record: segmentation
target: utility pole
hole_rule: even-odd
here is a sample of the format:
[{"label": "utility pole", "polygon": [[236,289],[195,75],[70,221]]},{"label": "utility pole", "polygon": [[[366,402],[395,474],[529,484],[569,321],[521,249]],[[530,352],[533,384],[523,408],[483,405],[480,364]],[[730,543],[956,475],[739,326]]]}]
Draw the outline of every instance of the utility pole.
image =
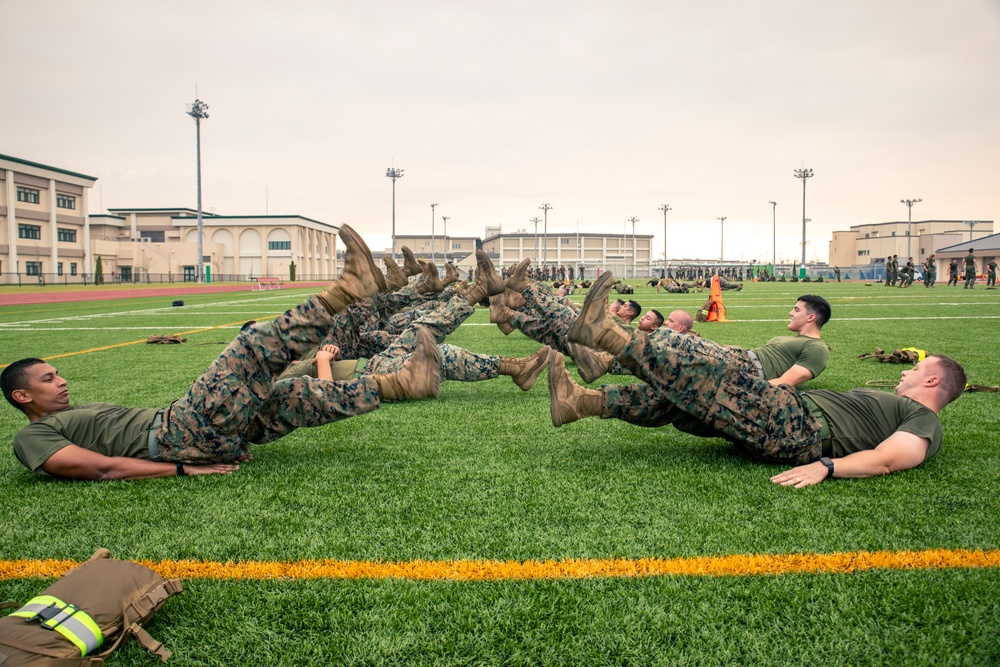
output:
[{"label": "utility pole", "polygon": [[543,240],[543,265],[547,264],[547,212],[553,208],[548,203],[544,203],[539,207],[543,212],[544,217]]},{"label": "utility pole", "polygon": [[197,195],[197,250],[198,254],[197,263],[197,282],[202,282],[204,278],[203,255],[203,220],[200,145],[200,121],[209,117],[208,110],[209,106],[198,98],[188,107],[187,114],[194,118],[196,125],[196,149]]},{"label": "utility pole", "polygon": [[795,169],[794,176],[802,180],[803,186],[803,216],[802,239],[802,249],[800,271],[800,277],[804,277],[805,273],[806,257],[806,191],[806,184],[808,179],[814,176],[813,169]]},{"label": "utility pole", "polygon": [[720,221],[720,264],[722,263],[724,256],[724,221],[726,220],[726,216],[723,216],[715,218]]},{"label": "utility pole", "polygon": [[[776,207],[777,203],[773,201],[767,202],[772,205],[772,263],[773,267],[777,265],[776,246]],[[772,276],[774,272],[772,267]]]},{"label": "utility pole", "polygon": [[534,223],[535,229],[534,235],[535,237],[535,262],[539,264],[540,255],[540,251],[538,233],[538,223],[542,221],[542,219],[536,216],[529,220]]},{"label": "utility pole", "polygon": [[448,256],[449,244],[447,232],[447,222],[450,216],[442,216],[443,224],[443,252],[444,262],[448,264]]},{"label": "utility pole", "polygon": [[632,216],[627,220],[632,223],[633,232],[632,237],[632,279],[636,278],[636,246],[635,225],[639,220],[636,216]]},{"label": "utility pole", "polygon": [[913,205],[922,201],[922,199],[919,198],[915,199],[911,199],[899,200],[908,207],[908,217],[907,240],[908,241],[907,248],[907,256],[912,257],[911,243],[912,215],[912,209]]},{"label": "utility pole", "polygon": [[658,210],[662,211],[664,215],[664,238],[663,242],[664,272],[664,277],[666,277],[667,269],[667,212],[672,210],[669,204],[663,204],[658,207]]},{"label": "utility pole", "polygon": [[391,256],[394,261],[396,257],[395,210],[395,184],[396,180],[403,177],[403,169],[398,169],[391,167],[386,170],[386,177],[392,178],[392,245]]},{"label": "utility pole", "polygon": [[436,248],[435,225],[435,208],[439,203],[431,203],[432,213],[432,263],[434,263],[436,268]]}]

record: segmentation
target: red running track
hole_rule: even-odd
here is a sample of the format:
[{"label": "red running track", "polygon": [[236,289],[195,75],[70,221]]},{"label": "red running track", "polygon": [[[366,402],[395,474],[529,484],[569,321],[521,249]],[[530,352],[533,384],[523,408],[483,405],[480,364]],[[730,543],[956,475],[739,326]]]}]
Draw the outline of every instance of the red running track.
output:
[{"label": "red running track", "polygon": [[[187,295],[250,291],[250,286],[246,284],[229,284],[227,285],[207,285],[175,286],[158,288],[112,289],[94,287],[93,291],[32,292],[0,294],[0,306],[26,305],[52,303],[136,298],[153,297],[178,297]],[[299,288],[327,286],[328,282],[295,282],[294,287]]]}]

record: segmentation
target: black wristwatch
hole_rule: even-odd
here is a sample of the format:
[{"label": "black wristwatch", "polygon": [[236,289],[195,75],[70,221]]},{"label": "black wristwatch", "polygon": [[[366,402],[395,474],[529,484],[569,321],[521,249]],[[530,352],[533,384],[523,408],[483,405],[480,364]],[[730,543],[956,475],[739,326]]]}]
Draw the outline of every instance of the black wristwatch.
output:
[{"label": "black wristwatch", "polygon": [[828,469],[827,476],[823,479],[828,479],[832,477],[834,473],[834,462],[828,457],[821,457],[820,462]]},{"label": "black wristwatch", "polygon": [[[183,463],[178,462],[174,465],[176,465],[176,476],[187,476],[187,474],[184,470]],[[832,466],[831,469],[832,472]]]}]

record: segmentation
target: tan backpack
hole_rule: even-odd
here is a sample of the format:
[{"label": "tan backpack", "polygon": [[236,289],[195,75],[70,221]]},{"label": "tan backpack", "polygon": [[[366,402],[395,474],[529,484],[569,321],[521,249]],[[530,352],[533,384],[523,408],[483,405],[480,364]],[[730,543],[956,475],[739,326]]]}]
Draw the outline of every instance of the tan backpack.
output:
[{"label": "tan backpack", "polygon": [[[0,620],[0,667],[18,667],[32,665],[51,667],[98,667],[104,664],[104,658],[130,636],[134,636],[147,649],[165,661],[172,655],[141,626],[173,595],[182,591],[180,580],[167,581],[151,569],[133,562],[111,559],[107,549],[99,549],[90,559],[70,571],[26,604]],[[6,603],[0,607],[15,607],[17,603]],[[99,652],[109,641],[111,646]]]}]

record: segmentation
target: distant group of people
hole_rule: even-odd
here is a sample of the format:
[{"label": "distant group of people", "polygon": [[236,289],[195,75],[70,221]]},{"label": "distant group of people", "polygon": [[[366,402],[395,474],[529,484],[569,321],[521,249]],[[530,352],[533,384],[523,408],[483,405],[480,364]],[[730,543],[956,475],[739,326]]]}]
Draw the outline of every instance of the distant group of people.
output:
[{"label": "distant group of people", "polygon": [[[961,364],[943,355],[931,355],[903,373],[894,393],[863,389],[842,392],[798,389],[825,371],[829,354],[820,332],[832,315],[830,304],[818,295],[801,295],[789,311],[788,336],[777,336],[756,349],[719,345],[696,334],[687,311],[643,311],[634,299],[608,301],[616,278],[606,271],[591,286],[582,307],[533,274],[527,258],[498,275],[489,257],[479,250],[475,278],[463,283],[452,266],[441,280],[436,266],[421,263],[406,250],[402,267],[386,256],[384,275],[358,234],[345,224],[339,232],[346,248],[344,275],[325,289],[271,321],[247,323],[233,341],[180,398],[164,408],[128,408],[102,402],[71,406],[67,382],[48,362],[34,357],[13,362],[0,375],[4,397],[30,422],[13,437],[17,458],[35,474],[94,480],[232,473],[250,457],[250,446],[275,440],[298,428],[317,426],[382,408],[383,403],[438,397],[441,380],[480,381],[506,376],[527,392],[547,366],[551,421],[556,428],[587,417],[613,418],[644,427],[670,427],[695,436],[727,439],[762,460],[792,466],[770,478],[774,483],[801,488],[835,477],[867,477],[912,468],[938,452],[943,438],[938,412],[962,393],[967,382]],[[533,354],[520,358],[474,353],[443,342],[478,306],[488,306],[490,319],[505,335],[516,330],[541,344]],[[578,384],[565,369],[568,356],[588,385],[607,374],[636,376],[640,381],[591,388]],[[665,277],[666,289],[681,283]]]}]

